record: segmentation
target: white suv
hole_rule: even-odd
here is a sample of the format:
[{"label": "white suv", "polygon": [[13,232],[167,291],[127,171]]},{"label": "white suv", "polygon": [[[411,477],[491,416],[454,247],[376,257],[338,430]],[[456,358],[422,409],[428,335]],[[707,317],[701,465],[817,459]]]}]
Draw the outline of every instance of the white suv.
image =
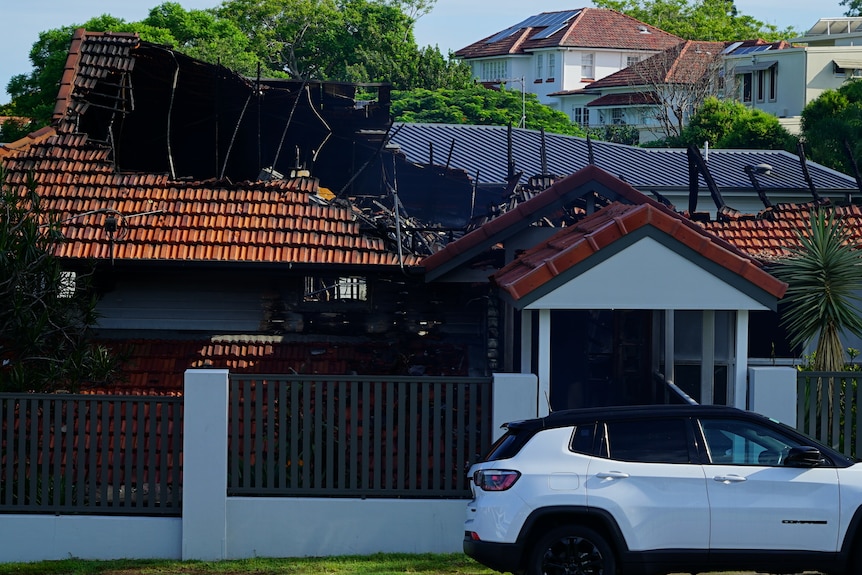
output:
[{"label": "white suv", "polygon": [[862,465],[782,424],[750,412],[720,406],[645,406],[573,410],[554,413],[544,418],[511,423],[483,461],[470,468],[473,498],[468,505],[464,545],[465,553],[494,570],[514,573],[599,575],[686,572],[695,573],[720,570],[748,570],[772,573],[796,573],[806,570],[839,573],[862,573],[860,526],[862,518]]}]

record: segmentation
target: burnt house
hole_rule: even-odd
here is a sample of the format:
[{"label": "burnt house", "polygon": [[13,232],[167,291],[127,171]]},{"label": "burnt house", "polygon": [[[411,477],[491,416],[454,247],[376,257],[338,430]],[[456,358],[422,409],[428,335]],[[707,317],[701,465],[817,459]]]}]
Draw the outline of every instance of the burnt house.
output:
[{"label": "burnt house", "polygon": [[425,283],[415,245],[430,249],[420,233],[411,239],[390,224],[392,212],[385,195],[363,204],[341,195],[363,166],[379,158],[390,123],[386,86],[363,86],[378,91],[373,101],[357,101],[357,85],[249,79],[139,39],[136,35],[76,31],[59,91],[52,125],[0,149],[7,185],[24,188],[31,175],[45,207],[61,222],[65,239],[57,254],[71,271],[93,267],[100,304],[97,337],[126,358],[124,390],[180,390],[183,370],[192,367],[225,367],[247,373],[485,375],[488,371],[484,320],[488,297],[487,285],[469,290]]}]

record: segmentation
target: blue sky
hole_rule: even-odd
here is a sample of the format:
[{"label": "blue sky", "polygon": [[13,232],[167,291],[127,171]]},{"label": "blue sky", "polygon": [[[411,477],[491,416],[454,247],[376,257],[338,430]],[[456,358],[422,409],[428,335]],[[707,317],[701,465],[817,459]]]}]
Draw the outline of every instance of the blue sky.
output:
[{"label": "blue sky", "polygon": [[[30,72],[29,51],[41,31],[73,24],[81,24],[92,17],[107,13],[129,21],[136,21],[144,18],[151,7],[158,5],[163,0],[50,0],[31,0],[15,1],[7,0],[3,6],[4,30],[0,37],[0,86],[4,92],[0,96],[0,103],[7,102],[6,86],[13,75]],[[592,4],[575,0],[539,0],[529,4],[521,0],[437,0],[435,9],[417,22],[416,35],[419,45],[438,45],[443,53],[460,48],[540,12],[580,8]],[[819,18],[842,16],[844,9],[837,0],[814,2],[808,0],[735,0],[739,11],[782,29],[791,26],[801,31],[808,30]],[[187,9],[199,9],[217,6],[220,0],[176,0]]]}]

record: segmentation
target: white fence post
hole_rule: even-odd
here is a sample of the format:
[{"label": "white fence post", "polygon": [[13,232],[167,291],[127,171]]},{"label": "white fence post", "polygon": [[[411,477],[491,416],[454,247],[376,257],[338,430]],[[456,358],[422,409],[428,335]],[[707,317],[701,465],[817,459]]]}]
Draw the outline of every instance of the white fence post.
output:
[{"label": "white fence post", "polygon": [[492,400],[492,441],[496,441],[502,434],[501,426],[505,423],[512,421],[534,418],[538,416],[538,378],[533,374],[495,373],[493,377]]},{"label": "white fence post", "polygon": [[228,371],[218,369],[186,370],[184,380],[183,498],[182,529],[182,560],[221,560],[227,557],[226,541],[227,527],[228,388]]}]

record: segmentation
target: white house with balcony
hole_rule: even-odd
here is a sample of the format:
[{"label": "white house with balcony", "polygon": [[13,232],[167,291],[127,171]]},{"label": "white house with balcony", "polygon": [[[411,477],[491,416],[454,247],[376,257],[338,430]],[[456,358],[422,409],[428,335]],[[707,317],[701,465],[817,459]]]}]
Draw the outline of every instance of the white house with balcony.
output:
[{"label": "white house with balcony", "polygon": [[849,79],[862,76],[862,18],[822,18],[803,36],[790,40],[791,44],[779,50],[764,47],[741,51],[731,44],[725,56],[725,72],[728,83],[726,96],[731,96],[750,107],[760,109],[778,117],[781,124],[792,133],[799,133],[801,125],[801,113],[805,106],[827,90],[838,88]]},{"label": "white house with balcony", "polygon": [[564,90],[576,90],[679,43],[680,38],[613,10],[594,8],[582,8],[535,15],[455,52],[456,57],[471,65],[474,78],[487,84],[506,84],[509,88],[535,94],[542,103],[565,112],[576,122],[582,121],[581,110],[561,108],[560,100],[549,95]]}]

